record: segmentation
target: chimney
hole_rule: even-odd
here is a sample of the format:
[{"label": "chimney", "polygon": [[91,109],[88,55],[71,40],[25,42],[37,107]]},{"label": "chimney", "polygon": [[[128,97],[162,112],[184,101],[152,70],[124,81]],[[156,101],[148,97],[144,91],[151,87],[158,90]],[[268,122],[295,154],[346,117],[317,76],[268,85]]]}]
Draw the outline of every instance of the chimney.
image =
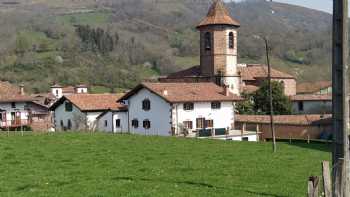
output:
[{"label": "chimney", "polygon": [[224,94],[225,96],[229,96],[230,94],[229,86],[228,85],[224,85],[223,89],[224,87]]},{"label": "chimney", "polygon": [[25,95],[24,86],[22,83],[20,86],[20,95]]}]

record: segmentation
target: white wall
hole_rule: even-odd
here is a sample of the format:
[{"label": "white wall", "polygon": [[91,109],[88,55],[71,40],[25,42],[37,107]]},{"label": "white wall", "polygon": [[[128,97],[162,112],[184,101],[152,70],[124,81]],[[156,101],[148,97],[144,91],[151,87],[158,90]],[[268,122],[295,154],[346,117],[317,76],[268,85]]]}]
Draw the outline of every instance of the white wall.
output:
[{"label": "white wall", "polygon": [[194,103],[194,109],[190,111],[185,111],[183,108],[183,103],[174,104],[173,111],[172,109],[173,117],[173,127],[175,127],[176,133],[180,134],[179,124],[181,124],[185,121],[192,121],[193,130],[196,130],[196,118],[204,118],[208,120],[213,120],[213,128],[227,128],[232,129],[232,125],[234,122],[234,106],[233,102],[221,102],[221,109],[211,109],[211,102],[200,102],[198,103]]},{"label": "white wall", "polygon": [[[28,112],[26,109],[27,104],[24,102],[15,102],[15,108],[12,108],[11,102],[9,103],[0,103],[0,111],[3,110],[7,112],[0,112],[1,113],[6,113],[6,115],[7,125],[11,123],[12,120],[11,115],[12,112],[20,112],[20,117],[21,121],[27,121],[28,119]],[[2,126],[6,125],[5,122],[1,122],[0,120],[0,126]]]},{"label": "white wall", "polygon": [[79,87],[77,88],[76,89],[76,93],[88,93],[88,89],[84,87],[84,88]]},{"label": "white wall", "polygon": [[62,88],[51,88],[51,93],[57,98],[61,98],[63,96],[63,92]]},{"label": "white wall", "polygon": [[332,112],[332,102],[330,101],[299,101],[302,102],[304,106],[304,110],[302,111],[299,110],[299,103],[298,101],[294,101],[292,104],[293,114],[327,114]]},{"label": "white wall", "polygon": [[62,119],[63,121],[64,127],[68,127],[68,120],[71,120],[72,126],[72,130],[78,129],[78,125],[80,121],[80,126],[84,125],[84,127],[87,123],[87,128],[90,129],[94,130],[96,127],[96,118],[103,112],[90,112],[84,113],[79,110],[74,104],[72,112],[69,112],[65,110],[65,103],[68,101],[65,101],[55,109],[54,113],[55,129],[58,130],[63,130],[60,123]]},{"label": "white wall", "polygon": [[[129,98],[129,122],[130,132],[133,133],[147,135],[154,135],[171,136],[171,108],[170,104],[157,95],[152,93],[146,89],[142,89],[136,94]],[[151,101],[151,109],[148,111],[144,111],[142,108],[142,101],[147,98]],[[143,128],[143,121],[147,119],[151,122],[151,128],[147,130]],[[137,119],[139,122],[139,127],[135,128],[131,126],[132,119]]]},{"label": "white wall", "polygon": [[[112,132],[114,131],[114,133],[126,133],[128,130],[128,125],[127,112],[109,112],[99,119],[97,124],[97,128],[99,131]],[[116,127],[116,120],[119,119],[120,119],[120,127]],[[105,125],[105,121],[107,121],[107,126]],[[113,128],[114,126],[114,130]]]}]

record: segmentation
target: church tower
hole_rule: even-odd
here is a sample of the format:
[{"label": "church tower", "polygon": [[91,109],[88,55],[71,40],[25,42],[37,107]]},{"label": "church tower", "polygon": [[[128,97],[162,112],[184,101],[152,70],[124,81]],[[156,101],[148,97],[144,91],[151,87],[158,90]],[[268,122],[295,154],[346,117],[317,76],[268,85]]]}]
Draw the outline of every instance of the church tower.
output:
[{"label": "church tower", "polygon": [[233,19],[230,15],[224,4],[221,0],[215,0],[211,6],[207,15],[197,27],[200,32],[200,70],[202,76],[210,77],[217,84],[222,86],[227,85],[232,93],[239,94],[240,90],[240,78],[237,71],[237,31],[240,26],[239,22]]}]

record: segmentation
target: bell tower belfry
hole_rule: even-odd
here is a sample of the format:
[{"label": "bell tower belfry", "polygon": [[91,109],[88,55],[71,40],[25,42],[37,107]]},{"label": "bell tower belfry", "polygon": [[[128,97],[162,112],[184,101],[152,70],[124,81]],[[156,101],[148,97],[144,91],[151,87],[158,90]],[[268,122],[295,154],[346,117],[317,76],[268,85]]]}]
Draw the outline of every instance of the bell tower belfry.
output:
[{"label": "bell tower belfry", "polygon": [[240,26],[239,22],[233,19],[230,15],[224,4],[221,0],[214,0],[214,1],[209,10],[207,15],[197,27],[200,32],[200,70],[202,76],[210,77],[215,83],[222,86],[226,85],[232,93],[239,94],[240,90],[240,78],[237,69],[237,41],[238,29]]}]

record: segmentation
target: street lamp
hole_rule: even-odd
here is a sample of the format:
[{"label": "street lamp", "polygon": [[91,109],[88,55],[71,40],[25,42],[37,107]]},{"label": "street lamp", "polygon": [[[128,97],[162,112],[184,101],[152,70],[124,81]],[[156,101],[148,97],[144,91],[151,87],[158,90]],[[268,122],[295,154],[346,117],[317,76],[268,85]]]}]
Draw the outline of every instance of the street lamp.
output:
[{"label": "street lamp", "polygon": [[274,125],[274,115],[273,104],[272,85],[271,68],[269,54],[270,49],[269,45],[268,40],[266,37],[262,37],[258,35],[253,35],[254,38],[257,39],[263,40],[265,44],[266,54],[266,59],[268,67],[268,78],[269,92],[270,110],[270,127],[272,135],[273,141],[273,152],[275,153],[277,150],[276,141],[276,137]]}]

